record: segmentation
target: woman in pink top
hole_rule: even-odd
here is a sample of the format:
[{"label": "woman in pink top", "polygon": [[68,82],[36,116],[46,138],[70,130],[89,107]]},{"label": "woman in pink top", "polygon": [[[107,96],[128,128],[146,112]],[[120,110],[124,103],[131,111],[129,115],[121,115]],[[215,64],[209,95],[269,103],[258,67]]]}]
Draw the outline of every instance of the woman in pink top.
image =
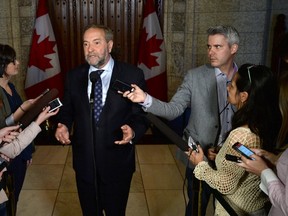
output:
[{"label": "woman in pink top", "polygon": [[[252,157],[256,160],[249,160],[244,157],[241,158],[242,162],[237,165],[244,167],[247,171],[255,174],[261,177],[261,181],[260,188],[269,196],[272,206],[270,210],[269,215],[278,216],[288,216],[288,147],[288,106],[288,72],[286,71],[280,79],[279,87],[280,87],[279,101],[279,105],[282,117],[282,124],[279,133],[277,141],[277,149],[285,150],[284,151],[277,160],[278,157],[269,152],[265,151],[261,149],[253,149],[255,153]],[[276,165],[276,172],[272,171],[274,170],[270,168],[271,164]]]}]

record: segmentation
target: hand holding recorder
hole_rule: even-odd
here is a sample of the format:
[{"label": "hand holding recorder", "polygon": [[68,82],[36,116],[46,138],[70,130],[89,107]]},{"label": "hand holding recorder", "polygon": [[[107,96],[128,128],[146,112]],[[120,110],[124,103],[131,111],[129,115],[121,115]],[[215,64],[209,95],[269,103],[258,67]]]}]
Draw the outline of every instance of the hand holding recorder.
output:
[{"label": "hand holding recorder", "polygon": [[196,165],[202,161],[204,161],[204,154],[203,150],[200,145],[195,142],[192,137],[189,137],[188,142],[189,147],[190,147],[188,152],[186,152],[186,153],[189,157],[190,162],[194,165]]},{"label": "hand holding recorder", "polygon": [[53,109],[53,112],[51,109],[49,105],[47,108],[46,106],[43,110],[38,116],[35,121],[35,123],[39,125],[43,123],[45,121],[52,116],[56,115],[59,111],[59,107],[55,109]]},{"label": "hand holding recorder", "polygon": [[198,154],[199,151],[197,147],[197,144],[191,136],[189,136],[188,141],[188,145],[190,148],[191,149],[193,150],[191,151],[196,151]]},{"label": "hand holding recorder", "polygon": [[[132,86],[134,90],[132,91],[127,91],[123,92],[123,97],[125,97],[132,101],[132,102],[137,103],[143,103],[145,101],[146,97],[147,96],[145,92],[135,84],[131,84],[131,88]],[[119,93],[121,93],[120,91]]]},{"label": "hand holding recorder", "polygon": [[135,90],[131,85],[120,80],[116,79],[114,83],[113,84],[113,88],[120,93],[124,94],[123,93],[128,91],[130,92],[133,92]]}]

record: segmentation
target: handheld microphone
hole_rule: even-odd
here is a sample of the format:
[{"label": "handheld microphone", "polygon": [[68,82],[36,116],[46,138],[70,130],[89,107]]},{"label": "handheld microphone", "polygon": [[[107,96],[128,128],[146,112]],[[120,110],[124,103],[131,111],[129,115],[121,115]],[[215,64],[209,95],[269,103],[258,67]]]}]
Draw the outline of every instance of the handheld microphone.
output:
[{"label": "handheld microphone", "polygon": [[94,100],[94,94],[95,84],[100,77],[100,76],[96,71],[92,71],[90,74],[90,81],[92,82],[92,86],[91,90],[89,103],[92,104],[93,104]]}]

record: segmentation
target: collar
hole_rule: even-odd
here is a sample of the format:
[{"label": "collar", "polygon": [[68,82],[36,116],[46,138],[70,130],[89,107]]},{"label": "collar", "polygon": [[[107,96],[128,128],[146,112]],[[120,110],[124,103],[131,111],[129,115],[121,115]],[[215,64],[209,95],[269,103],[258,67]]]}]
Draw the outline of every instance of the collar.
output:
[{"label": "collar", "polygon": [[[226,76],[227,75],[223,73],[219,68],[215,68],[215,74],[216,78],[218,76],[224,76],[222,75]],[[238,67],[236,63],[234,61],[233,64],[233,68],[234,70],[232,75],[230,79],[228,80],[231,81],[234,75],[238,70]]]}]

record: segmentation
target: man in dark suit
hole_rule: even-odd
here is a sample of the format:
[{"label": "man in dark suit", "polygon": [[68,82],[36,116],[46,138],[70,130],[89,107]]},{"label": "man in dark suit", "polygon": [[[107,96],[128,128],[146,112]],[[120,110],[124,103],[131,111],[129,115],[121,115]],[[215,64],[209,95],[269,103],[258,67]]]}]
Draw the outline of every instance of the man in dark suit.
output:
[{"label": "man in dark suit", "polygon": [[[133,103],[113,89],[113,84],[116,79],[123,81],[130,84],[135,83],[145,89],[145,81],[143,71],[136,67],[114,60],[110,54],[113,46],[113,32],[108,28],[104,26],[92,24],[85,28],[83,36],[83,45],[85,57],[88,64],[82,65],[72,70],[67,74],[64,93],[63,106],[59,115],[59,121],[55,136],[57,140],[64,144],[72,143],[73,155],[73,165],[76,175],[77,188],[83,215],[87,216],[98,215],[103,215],[104,211],[106,216],[124,216],[127,203],[132,176],[135,169],[135,147],[133,144],[144,134],[148,127],[144,112],[138,104]],[[93,114],[91,103],[89,106],[89,100],[93,86],[89,78],[91,73],[101,69],[103,71],[99,78],[102,83],[102,93],[101,98],[102,111],[97,121],[93,119]],[[71,140],[69,135],[73,130],[73,136]]]}]

